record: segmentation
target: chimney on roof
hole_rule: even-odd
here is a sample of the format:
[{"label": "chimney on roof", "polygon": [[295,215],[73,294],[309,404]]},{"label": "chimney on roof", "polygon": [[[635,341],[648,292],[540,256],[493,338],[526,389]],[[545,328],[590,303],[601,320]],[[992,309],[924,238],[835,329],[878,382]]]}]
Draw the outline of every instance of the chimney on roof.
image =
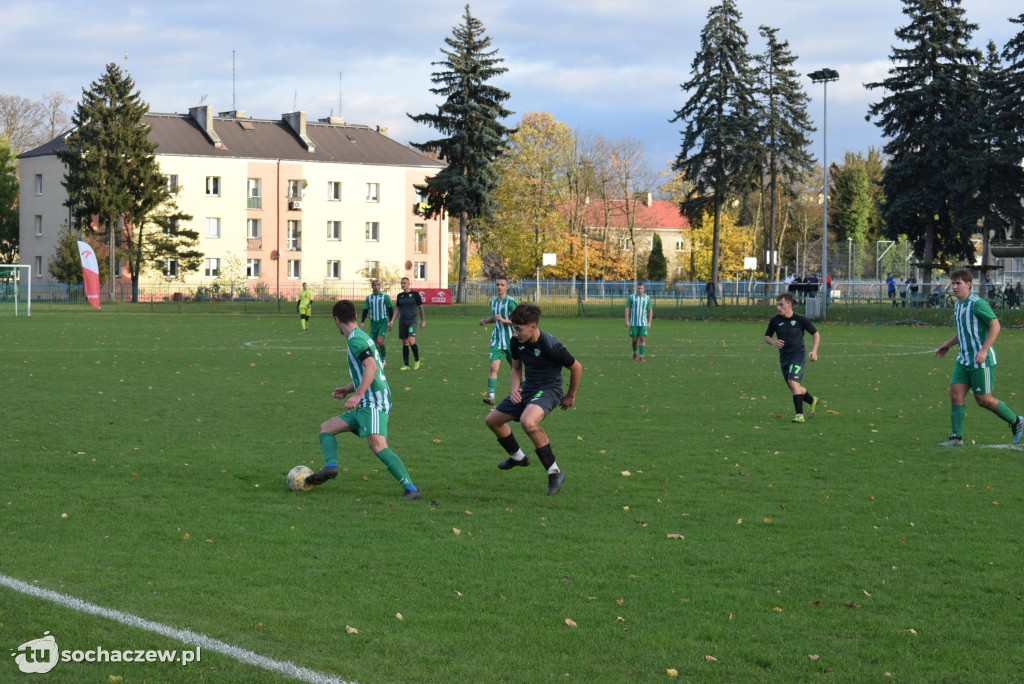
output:
[{"label": "chimney on roof", "polygon": [[306,129],[306,113],[302,111],[297,112],[292,112],[284,114],[282,118],[291,128],[300,139],[306,147],[308,152],[312,153],[315,152],[315,145],[311,139],[307,136]]},{"label": "chimney on roof", "polygon": [[652,193],[647,192],[642,199],[643,206],[651,207],[653,202]]},{"label": "chimney on roof", "polygon": [[218,113],[218,116],[225,117],[235,118],[239,119],[243,119],[247,118],[247,112],[244,110],[228,110],[230,111],[222,112]]},{"label": "chimney on roof", "polygon": [[330,116],[322,118],[318,121],[334,125],[343,125],[345,122],[344,117],[338,116]]},{"label": "chimney on roof", "polygon": [[190,108],[189,115],[196,121],[200,128],[216,149],[224,149],[225,146],[214,129],[214,117],[212,107],[205,105]]},{"label": "chimney on roof", "polygon": [[388,127],[386,126],[378,125],[376,128],[377,132],[381,135],[387,137],[388,135]]}]

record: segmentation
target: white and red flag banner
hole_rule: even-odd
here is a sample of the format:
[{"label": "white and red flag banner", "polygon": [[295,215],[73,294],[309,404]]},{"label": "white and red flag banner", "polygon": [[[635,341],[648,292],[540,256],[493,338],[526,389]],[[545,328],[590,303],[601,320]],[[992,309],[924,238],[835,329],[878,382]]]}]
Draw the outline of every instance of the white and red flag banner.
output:
[{"label": "white and red flag banner", "polygon": [[96,309],[100,309],[100,292],[99,269],[96,256],[91,247],[88,243],[81,241],[77,241],[83,270],[83,277],[86,295],[88,300]]}]

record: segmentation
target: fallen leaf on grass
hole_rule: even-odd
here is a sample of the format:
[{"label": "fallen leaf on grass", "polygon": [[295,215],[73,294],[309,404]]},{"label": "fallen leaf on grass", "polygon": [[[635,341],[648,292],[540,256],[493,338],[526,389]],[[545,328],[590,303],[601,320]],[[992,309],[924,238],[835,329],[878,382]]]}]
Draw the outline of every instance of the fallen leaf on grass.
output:
[{"label": "fallen leaf on grass", "polygon": [[624,477],[628,477],[631,475],[630,471],[621,471],[621,475]]},{"label": "fallen leaf on grass", "polygon": [[666,669],[666,675],[671,678],[674,678],[678,676],[678,671],[675,669],[670,668]]},{"label": "fallen leaf on grass", "polygon": [[567,618],[565,620],[565,624],[569,626],[570,627],[577,627],[577,623],[571,619]]},{"label": "fallen leaf on grass", "polygon": [[848,601],[844,603],[845,606],[851,608],[859,608],[860,606],[854,602],[852,601]]},{"label": "fallen leaf on grass", "polygon": [[668,539],[678,539],[682,540],[685,539],[685,536],[680,534],[670,533],[666,535]]},{"label": "fallen leaf on grass", "polygon": [[453,527],[452,529],[455,535],[460,535],[462,531],[460,529],[456,528]]},{"label": "fallen leaf on grass", "polygon": [[816,661],[819,660],[820,656],[816,654],[812,654],[808,656],[812,661]]},{"label": "fallen leaf on grass", "polygon": [[346,633],[351,634],[358,634],[359,630],[350,626],[346,625],[345,627]]},{"label": "fallen leaf on grass", "polygon": [[704,657],[705,661],[710,662],[718,662],[718,659],[713,656],[709,655],[705,655]]},{"label": "fallen leaf on grass", "polygon": [[403,615],[399,612],[400,613],[396,613],[395,616],[398,620],[403,621],[404,621],[404,619]]}]

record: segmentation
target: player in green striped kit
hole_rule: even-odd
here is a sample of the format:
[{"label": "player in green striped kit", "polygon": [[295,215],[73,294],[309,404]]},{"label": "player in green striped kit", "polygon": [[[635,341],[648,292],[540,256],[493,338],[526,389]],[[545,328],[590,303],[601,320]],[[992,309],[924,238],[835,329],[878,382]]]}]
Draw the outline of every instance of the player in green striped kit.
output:
[{"label": "player in green striped kit", "polygon": [[356,319],[355,306],[349,299],[335,302],[332,312],[337,328],[347,339],[347,358],[352,382],[346,386],[335,389],[332,396],[344,401],[347,412],[323,422],[320,427],[319,438],[325,462],[324,468],[306,478],[306,484],[318,485],[338,476],[338,443],[336,435],[343,432],[352,432],[367,439],[369,447],[386,466],[388,470],[405,490],[403,497],[407,499],[418,499],[422,495],[413,484],[401,459],[388,448],[387,439],[388,418],[391,407],[391,395],[376,348],[367,334],[360,329]]},{"label": "player in green striped kit", "polygon": [[627,299],[625,311],[625,322],[632,340],[633,360],[645,361],[646,338],[653,319],[653,304],[650,296],[646,295],[646,288],[643,282],[636,284],[636,293],[631,295]]},{"label": "player in green striped kit", "polygon": [[936,356],[943,357],[952,346],[959,347],[950,385],[952,437],[938,446],[963,446],[963,428],[966,412],[965,399],[968,388],[972,389],[978,405],[991,411],[1007,422],[1011,427],[1013,444],[1019,444],[1024,433],[1024,419],[992,395],[996,362],[996,354],[992,347],[1001,329],[1000,324],[990,306],[983,298],[971,293],[973,276],[969,270],[963,269],[951,273],[951,290],[957,301],[954,307],[954,318],[956,334],[937,349]]},{"label": "player in green striped kit", "polygon": [[494,405],[498,371],[502,358],[511,365],[511,354],[509,347],[512,334],[512,324],[509,316],[511,312],[517,305],[517,301],[507,295],[509,284],[506,277],[498,277],[494,284],[497,296],[490,300],[491,316],[480,320],[480,325],[484,326],[493,323],[494,327],[492,333],[489,354],[489,369],[487,393],[483,400],[487,405]]},{"label": "player in green striped kit", "polygon": [[361,322],[365,322],[368,314],[370,318],[370,338],[374,340],[380,355],[382,368],[386,366],[386,351],[384,343],[388,328],[388,323],[393,315],[393,305],[389,295],[381,291],[381,283],[377,279],[371,282],[372,293],[366,297],[362,315]]}]

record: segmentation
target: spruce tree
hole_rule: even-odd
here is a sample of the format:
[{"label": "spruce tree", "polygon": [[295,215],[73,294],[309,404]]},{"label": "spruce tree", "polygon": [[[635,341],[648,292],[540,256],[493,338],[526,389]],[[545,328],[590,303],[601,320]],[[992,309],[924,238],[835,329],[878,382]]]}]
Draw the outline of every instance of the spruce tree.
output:
[{"label": "spruce tree", "polygon": [[652,247],[647,261],[646,276],[648,280],[662,282],[667,278],[668,270],[667,260],[664,253],[662,240],[659,233],[655,232],[652,239]]},{"label": "spruce tree", "polygon": [[757,79],[761,113],[762,164],[766,167],[769,189],[769,209],[766,248],[768,262],[766,271],[770,280],[777,280],[779,267],[775,257],[778,252],[776,232],[780,189],[790,197],[795,197],[794,189],[798,178],[813,169],[814,161],[808,150],[810,143],[808,134],[814,130],[807,113],[808,97],[800,84],[799,75],[793,67],[797,58],[790,52],[788,40],[780,42],[777,36],[778,29],[762,25],[759,32],[767,41],[766,51],[756,58],[758,64]]},{"label": "spruce tree", "polygon": [[0,263],[13,263],[19,251],[19,213],[18,208],[19,186],[18,171],[9,140],[6,136],[0,136]]},{"label": "spruce tree", "polygon": [[873,117],[887,139],[883,150],[890,159],[883,178],[885,200],[884,213],[889,237],[896,239],[901,232],[907,235],[925,270],[925,283],[930,282],[932,267],[974,258],[974,248],[969,238],[977,228],[978,213],[976,199],[980,158],[978,154],[979,108],[978,76],[981,53],[968,44],[978,25],[967,22],[960,0],[903,0],[903,13],[910,19],[907,25],[897,29],[895,35],[906,47],[892,47],[889,77],[866,87],[884,89],[885,97],[869,106],[869,120]]},{"label": "spruce tree", "polygon": [[422,151],[438,154],[447,166],[427,181],[428,197],[432,216],[444,211],[459,219],[460,248],[458,285],[455,301],[464,302],[466,297],[465,285],[468,271],[468,242],[471,223],[490,217],[494,210],[493,193],[499,182],[494,163],[501,152],[506,136],[512,132],[499,121],[513,114],[502,105],[511,95],[487,82],[507,71],[496,49],[490,49],[491,41],[482,23],[472,15],[467,3],[461,24],[453,28],[453,35],[444,39],[449,49],[441,48],[445,58],[432,64],[442,69],[433,73],[431,80],[436,86],[429,91],[446,99],[434,113],[409,115],[412,120],[429,126],[448,136],[412,145]]},{"label": "spruce tree", "polygon": [[165,258],[179,258],[182,266],[192,263],[197,268],[200,255],[193,248],[198,242],[198,232],[183,228],[174,236],[168,235],[172,225],[193,218],[178,211],[155,157],[156,143],[149,141],[150,126],[143,121],[149,107],[134,89],[134,81],[111,62],[101,77],[85,91],[72,119],[74,130],[66,139],[67,148],[56,153],[67,169],[63,180],[76,229],[83,232],[91,231],[94,220],[109,244],[114,243],[114,253],[127,261],[132,287],[132,301],[138,301],[139,275],[146,266],[159,267]]},{"label": "spruce tree", "polygon": [[[1004,64],[996,84],[998,91],[998,130],[1000,135],[999,144],[1003,160],[1010,162],[1011,167],[1003,165],[1008,176],[1002,179],[1008,189],[1000,204],[1000,209],[1006,224],[1018,240],[1024,236],[1024,169],[1020,162],[1024,157],[1024,13],[1008,20],[1021,28],[1005,45],[1001,54]],[[993,88],[987,86],[986,91],[991,92]]]},{"label": "spruce tree", "polygon": [[690,190],[681,207],[682,212],[691,216],[709,208],[714,218],[711,277],[718,281],[722,209],[728,198],[750,187],[758,156],[757,103],[755,99],[755,79],[747,49],[748,37],[739,24],[741,17],[734,0],[723,0],[721,4],[711,8],[701,34],[701,46],[692,63],[692,77],[682,88],[691,95],[686,103],[671,120],[683,122],[681,150],[672,168],[682,172]]}]

